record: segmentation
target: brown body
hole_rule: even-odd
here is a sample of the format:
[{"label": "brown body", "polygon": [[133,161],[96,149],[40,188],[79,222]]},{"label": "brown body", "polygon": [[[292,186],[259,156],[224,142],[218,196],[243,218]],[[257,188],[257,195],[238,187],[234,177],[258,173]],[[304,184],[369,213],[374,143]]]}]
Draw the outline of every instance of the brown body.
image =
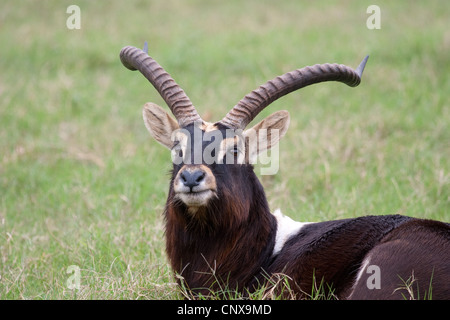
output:
[{"label": "brown body", "polygon": [[289,114],[285,111],[276,112],[249,129],[245,129],[261,110],[277,99],[291,92],[312,84],[327,81],[338,81],[353,87],[359,85],[367,56],[356,70],[343,65],[333,64],[316,65],[292,71],[269,81],[247,95],[219,122],[209,123],[202,119],[185,93],[162,67],[144,51],[133,47],[124,47],[120,55],[121,61],[128,69],[140,71],[160,93],[175,116],[175,120],[159,106],[147,102],[143,111],[145,125],[153,137],[172,152],[173,168],[165,211],[166,231],[166,249],[172,267],[179,279],[194,292],[206,295],[220,287],[247,293],[283,274],[289,279],[290,297],[306,298],[314,285],[322,282],[335,297],[342,299],[394,299],[405,298],[401,280],[410,280],[418,288],[416,293],[408,283],[404,286],[414,298],[429,297],[436,299],[450,299],[450,229],[449,224],[400,216],[370,216],[352,219],[303,224],[270,213],[264,190],[253,170],[252,162],[259,154],[273,147],[286,132],[289,124]]},{"label": "brown body", "polygon": [[350,298],[355,299],[423,299],[446,300],[450,299],[450,226],[441,222],[428,220],[412,220],[395,229],[383,238],[366,256],[369,265],[377,265],[382,271],[380,287],[384,290],[367,290],[368,273],[364,273],[354,286]]}]

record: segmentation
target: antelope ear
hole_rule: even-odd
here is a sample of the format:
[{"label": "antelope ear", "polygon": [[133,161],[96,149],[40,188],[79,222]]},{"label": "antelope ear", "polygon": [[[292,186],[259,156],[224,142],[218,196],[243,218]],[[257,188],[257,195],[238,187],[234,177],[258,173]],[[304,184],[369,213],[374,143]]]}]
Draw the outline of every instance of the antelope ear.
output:
[{"label": "antelope ear", "polygon": [[155,104],[151,103],[145,103],[143,110],[143,117],[145,125],[147,129],[150,133],[159,143],[168,148],[171,149],[173,142],[171,139],[172,132],[180,128],[179,126],[176,120],[175,120],[163,109],[159,106]]},{"label": "antelope ear", "polygon": [[246,159],[251,163],[256,160],[257,155],[264,151],[268,150],[277,144],[287,131],[290,121],[290,116],[288,111],[283,110],[273,113],[251,128],[244,131],[243,135],[244,135],[246,142]]}]

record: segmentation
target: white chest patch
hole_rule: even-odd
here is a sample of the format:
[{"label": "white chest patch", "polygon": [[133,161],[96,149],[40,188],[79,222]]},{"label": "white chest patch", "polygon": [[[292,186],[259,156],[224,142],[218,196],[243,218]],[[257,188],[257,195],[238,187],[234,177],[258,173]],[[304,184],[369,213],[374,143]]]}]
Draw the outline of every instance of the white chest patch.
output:
[{"label": "white chest patch", "polygon": [[303,227],[311,222],[303,222],[305,223],[294,221],[290,217],[283,215],[279,208],[273,214],[277,220],[277,229],[274,249],[272,255],[277,254],[283,247],[286,241],[292,236],[298,233],[302,227]]}]

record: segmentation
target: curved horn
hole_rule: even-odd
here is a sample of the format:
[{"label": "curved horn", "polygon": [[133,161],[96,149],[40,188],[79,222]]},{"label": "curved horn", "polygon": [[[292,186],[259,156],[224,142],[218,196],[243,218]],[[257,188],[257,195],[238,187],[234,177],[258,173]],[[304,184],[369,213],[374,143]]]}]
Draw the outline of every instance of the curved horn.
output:
[{"label": "curved horn", "polygon": [[139,49],[131,46],[127,46],[121,49],[120,58],[123,65],[130,70],[139,70],[160,94],[165,101],[179,123],[180,127],[183,127],[195,121],[202,121],[202,120],[189,98],[181,88],[165,70],[152,58],[147,53],[147,41],[144,46],[144,50]]},{"label": "curved horn", "polygon": [[312,84],[328,81],[337,81],[342,82],[352,87],[359,85],[364,68],[369,56],[366,56],[356,70],[344,65],[334,64],[326,64],[310,66],[292,71],[267,82],[241,99],[237,105],[233,107],[225,117],[220,122],[229,127],[239,129],[243,129],[268,105],[281,97],[294,91]]}]

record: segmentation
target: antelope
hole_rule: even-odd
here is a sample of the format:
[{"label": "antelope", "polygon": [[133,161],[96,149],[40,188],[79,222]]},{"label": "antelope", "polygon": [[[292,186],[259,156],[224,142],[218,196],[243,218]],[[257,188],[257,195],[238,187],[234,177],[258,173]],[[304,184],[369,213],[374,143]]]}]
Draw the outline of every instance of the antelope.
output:
[{"label": "antelope", "polygon": [[[450,299],[450,224],[442,222],[398,215],[368,216],[330,221],[307,223],[296,222],[279,211],[271,212],[262,186],[254,171],[252,159],[276,145],[288,129],[290,117],[288,111],[277,111],[247,130],[248,125],[267,106],[284,95],[313,84],[329,81],[339,81],[351,87],[359,86],[368,55],[355,70],[342,64],[317,64],[292,71],[267,82],[245,96],[219,122],[208,122],[202,119],[186,94],[167,72],[149,54],[146,42],[143,50],[130,46],[124,47],[119,54],[122,64],[130,70],[139,70],[160,94],[176,119],[161,107],[152,103],[145,103],[143,110],[144,123],[151,136],[172,152],[173,165],[167,199],[164,210],[166,251],[172,268],[178,279],[194,292],[206,296],[223,281],[239,292],[250,293],[277,276],[284,275],[290,285],[289,298],[304,299],[318,280],[328,284],[327,288],[337,299],[403,299],[402,280],[414,279],[414,286],[436,299]],[[249,137],[257,137],[250,144]]]}]

